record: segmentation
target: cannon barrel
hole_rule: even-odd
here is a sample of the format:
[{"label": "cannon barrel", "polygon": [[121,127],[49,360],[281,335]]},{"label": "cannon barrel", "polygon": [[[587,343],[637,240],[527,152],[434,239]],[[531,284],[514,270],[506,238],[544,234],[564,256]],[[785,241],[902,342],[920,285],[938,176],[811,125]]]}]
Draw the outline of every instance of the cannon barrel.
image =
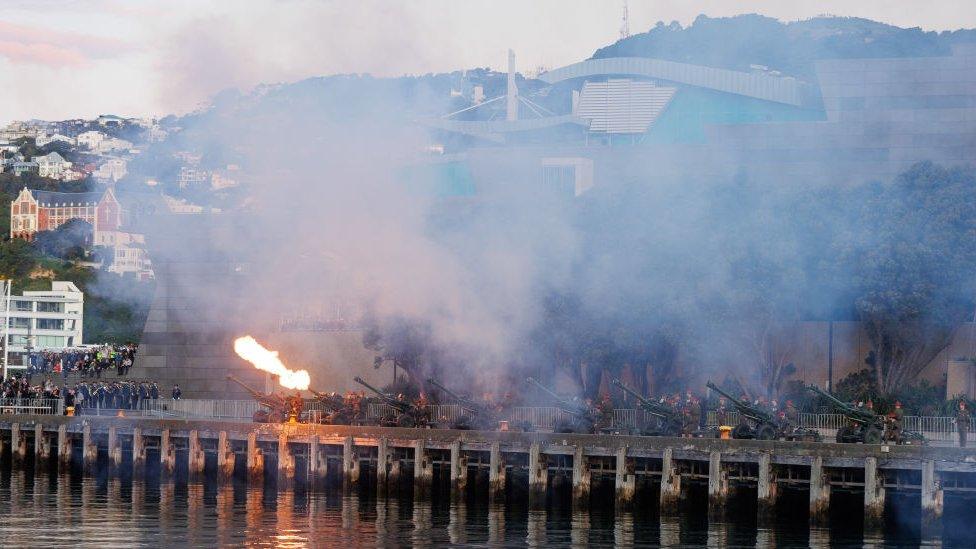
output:
[{"label": "cannon barrel", "polygon": [[326,393],[317,391],[309,387],[308,391],[321,402],[327,406],[334,411],[338,408],[332,400],[331,394]]},{"label": "cannon barrel", "polygon": [[716,385],[710,381],[705,384],[708,388],[715,391],[726,398],[730,400],[733,405],[739,408],[752,408],[749,405],[732,396],[727,392],[723,390]]},{"label": "cannon barrel", "polygon": [[828,392],[821,389],[814,385],[808,385],[807,388],[821,396],[827,398],[840,412],[851,420],[860,423],[869,423],[876,422],[880,416],[871,411],[857,408],[840,400]]},{"label": "cannon barrel", "polygon": [[406,402],[402,402],[389,396],[357,376],[353,380],[379,396],[379,397],[384,403],[397,409],[401,412],[414,408],[414,406]]},{"label": "cannon barrel", "polygon": [[588,415],[589,410],[559,395],[532,377],[527,377],[526,381],[532,384],[553,398],[557,407],[566,412],[576,416],[584,417]]},{"label": "cannon barrel", "polygon": [[777,424],[777,418],[766,410],[735,398],[710,381],[707,381],[706,386],[728,399],[739,412],[744,416],[758,423],[762,423]]},{"label": "cannon barrel", "polygon": [[538,381],[531,377],[527,377],[526,381],[533,385],[547,394],[554,399],[561,402],[565,402],[565,399]]},{"label": "cannon barrel", "polygon": [[262,393],[251,387],[244,382],[238,378],[228,373],[225,377],[229,380],[234,382],[239,385],[243,388],[256,399],[267,398],[269,395]]},{"label": "cannon barrel", "polygon": [[427,381],[429,384],[434,386],[445,393],[451,398],[458,401],[463,403],[467,401],[467,399],[463,398],[459,395],[446,387],[435,379],[431,378],[428,378]]},{"label": "cannon barrel", "polygon": [[663,418],[668,418],[677,415],[672,411],[667,409],[645,398],[634,390],[628,387],[618,379],[614,378],[610,380],[612,384],[618,387],[628,394],[634,397],[645,411],[655,416]]},{"label": "cannon barrel", "polygon": [[358,377],[354,377],[354,381],[370,390],[371,392],[375,393],[385,400],[389,399],[390,397],[368,383],[361,378],[357,376]]},{"label": "cannon barrel", "polygon": [[812,391],[821,396],[826,398],[837,406],[841,408],[850,408],[849,404],[842,401],[838,399],[833,395],[828,392],[821,389],[815,385],[807,385],[807,389]]}]

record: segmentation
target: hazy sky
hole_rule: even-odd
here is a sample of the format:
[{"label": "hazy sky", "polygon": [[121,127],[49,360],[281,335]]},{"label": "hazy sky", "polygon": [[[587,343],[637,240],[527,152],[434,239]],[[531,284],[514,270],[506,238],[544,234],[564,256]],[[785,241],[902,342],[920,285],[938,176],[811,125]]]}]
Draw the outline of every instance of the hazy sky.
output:
[{"label": "hazy sky", "polygon": [[[23,118],[59,119],[108,113],[130,116],[186,112],[220,89],[286,81],[342,72],[368,72],[381,75],[415,74],[481,66],[504,68],[507,48],[516,49],[520,71],[559,66],[588,57],[597,48],[618,39],[623,0],[406,0],[283,1],[233,0],[0,0],[0,123]],[[899,26],[938,30],[976,27],[976,2],[963,0],[820,0],[629,0],[631,34],[647,30],[659,20],[689,24],[699,13],[715,17],[757,12],[784,20],[804,19],[823,13],[871,18]]]}]

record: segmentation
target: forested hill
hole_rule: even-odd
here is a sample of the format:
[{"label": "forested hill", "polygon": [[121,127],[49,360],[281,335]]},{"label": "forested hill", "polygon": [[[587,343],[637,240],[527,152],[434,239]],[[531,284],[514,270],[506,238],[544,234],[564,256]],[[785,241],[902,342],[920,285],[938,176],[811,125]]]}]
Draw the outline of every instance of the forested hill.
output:
[{"label": "forested hill", "polygon": [[798,22],[782,22],[772,18],[752,14],[725,18],[711,18],[701,15],[687,28],[675,22],[668,25],[661,22],[646,33],[637,34],[596,51],[592,58],[625,57],[649,57],[721,68],[749,71],[751,65],[763,65],[787,75],[812,81],[814,75],[813,62],[817,59],[940,56],[949,54],[954,42],[976,42],[976,29],[936,32],[926,32],[918,28],[905,29],[865,19],[837,17],[820,17]]}]

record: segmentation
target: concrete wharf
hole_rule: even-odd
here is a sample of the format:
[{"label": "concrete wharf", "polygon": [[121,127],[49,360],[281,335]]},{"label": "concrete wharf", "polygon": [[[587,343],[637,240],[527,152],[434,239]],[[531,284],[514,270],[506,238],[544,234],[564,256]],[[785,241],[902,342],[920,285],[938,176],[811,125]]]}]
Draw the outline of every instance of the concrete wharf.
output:
[{"label": "concrete wharf", "polygon": [[832,490],[863,492],[865,528],[877,528],[883,523],[886,493],[894,491],[920,498],[922,532],[932,533],[942,528],[943,498],[946,493],[976,494],[976,449],[935,447],[568,434],[474,431],[304,424],[279,424],[143,418],[5,415],[0,418],[0,455],[17,466],[33,459],[35,466],[79,467],[89,474],[104,466],[109,475],[142,476],[154,468],[163,482],[181,476],[193,481],[230,482],[234,477],[252,482],[273,481],[286,490],[300,483],[316,488],[332,478],[346,490],[375,490],[378,498],[409,491],[419,500],[442,488],[458,499],[478,485],[489,500],[502,501],[510,491],[526,490],[530,506],[543,507],[557,485],[571,489],[573,505],[585,508],[591,501],[591,487],[597,482],[610,483],[616,507],[632,508],[638,492],[658,500],[661,514],[676,513],[680,503],[689,497],[693,485],[706,489],[709,516],[723,516],[735,490],[755,491],[760,522],[774,516],[779,493],[788,489],[807,491],[811,524],[824,524],[828,518]]}]

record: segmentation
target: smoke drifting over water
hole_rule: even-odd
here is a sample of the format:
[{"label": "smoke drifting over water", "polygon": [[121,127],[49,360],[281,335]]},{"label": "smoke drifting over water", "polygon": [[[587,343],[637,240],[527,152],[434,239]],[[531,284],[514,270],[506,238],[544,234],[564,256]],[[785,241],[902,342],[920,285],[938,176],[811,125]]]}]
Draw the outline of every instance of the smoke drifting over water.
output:
[{"label": "smoke drifting over water", "polygon": [[[704,176],[696,168],[710,161],[707,148],[673,147],[667,166],[688,166],[689,176],[658,169],[657,148],[607,149],[593,189],[576,197],[542,183],[537,152],[530,147],[503,149],[498,166],[480,170],[466,193],[445,192],[437,169],[455,158],[424,155],[431,138],[415,121],[449,112],[450,76],[393,79],[341,76],[258,90],[250,95],[221,94],[212,110],[181,120],[184,130],[170,144],[243,165],[242,188],[232,192],[216,222],[227,227],[212,244],[229,260],[247,265],[246,287],[229,290],[218,280],[195,293],[215,305],[247,294],[250,321],[264,323],[301,311],[341,310],[366,326],[366,340],[382,355],[397,359],[418,381],[430,375],[457,376],[457,380],[499,389],[526,372],[545,379],[562,376],[592,396],[604,372],[629,375],[650,392],[669,389],[707,377],[731,375],[756,392],[776,394],[790,374],[790,354],[778,336],[800,320],[859,320],[859,296],[871,295],[877,272],[864,270],[860,257],[880,247],[912,242],[932,220],[920,215],[895,236],[892,214],[915,198],[913,184],[871,183],[856,175],[814,185],[800,177],[750,171],[747,157],[715,176]],[[973,174],[923,166],[911,178],[968,180]],[[951,288],[952,300],[964,305],[969,299],[963,286]],[[916,259],[938,265],[924,250]],[[964,211],[963,225],[975,219]]]}]

